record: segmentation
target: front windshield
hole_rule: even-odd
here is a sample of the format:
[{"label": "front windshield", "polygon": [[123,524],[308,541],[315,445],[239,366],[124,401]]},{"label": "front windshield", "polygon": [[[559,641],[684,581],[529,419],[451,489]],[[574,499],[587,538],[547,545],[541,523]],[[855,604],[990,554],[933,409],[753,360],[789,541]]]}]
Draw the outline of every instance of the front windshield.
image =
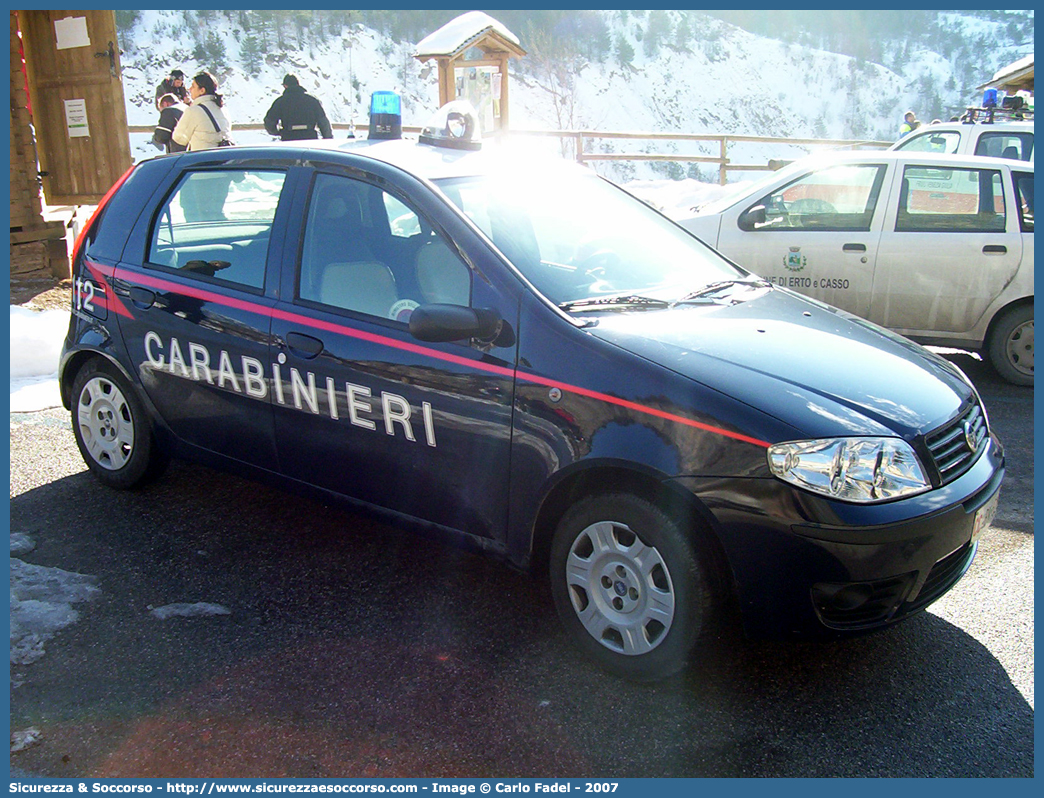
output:
[{"label": "front windshield", "polygon": [[507,258],[552,302],[561,305],[587,299],[623,297],[675,301],[710,284],[747,277],[710,249],[635,198],[589,172],[560,169],[547,170],[523,170],[436,181],[441,189],[493,242]]}]

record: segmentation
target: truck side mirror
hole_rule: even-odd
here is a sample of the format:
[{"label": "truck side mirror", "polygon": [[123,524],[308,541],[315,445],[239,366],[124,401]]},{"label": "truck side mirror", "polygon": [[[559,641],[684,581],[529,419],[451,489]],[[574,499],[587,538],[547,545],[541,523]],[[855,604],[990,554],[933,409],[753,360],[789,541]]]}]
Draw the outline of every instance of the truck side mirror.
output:
[{"label": "truck side mirror", "polygon": [[746,231],[751,231],[760,226],[764,226],[766,222],[766,210],[764,204],[759,204],[749,208],[740,215],[739,222],[740,228]]}]

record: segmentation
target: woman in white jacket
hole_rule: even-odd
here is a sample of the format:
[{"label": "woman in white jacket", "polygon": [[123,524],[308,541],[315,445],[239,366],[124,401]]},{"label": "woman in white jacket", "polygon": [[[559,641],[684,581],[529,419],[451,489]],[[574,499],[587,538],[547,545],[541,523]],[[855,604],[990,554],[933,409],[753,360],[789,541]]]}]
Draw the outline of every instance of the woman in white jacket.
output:
[{"label": "woman in white jacket", "polygon": [[186,109],[172,133],[172,139],[182,145],[187,145],[187,150],[192,151],[217,147],[224,140],[230,140],[231,122],[223,106],[223,96],[217,93],[217,82],[209,72],[203,71],[194,77],[189,89],[192,104]]},{"label": "woman in white jacket", "polygon": [[[223,96],[217,93],[217,82],[209,72],[203,71],[194,77],[189,90],[192,103],[185,111],[172,132],[172,139],[192,151],[220,147],[222,141],[230,141],[231,122],[223,106]],[[229,172],[221,170],[195,173],[189,175],[179,192],[180,201],[186,221],[217,221],[225,219],[224,207],[233,175]]]}]

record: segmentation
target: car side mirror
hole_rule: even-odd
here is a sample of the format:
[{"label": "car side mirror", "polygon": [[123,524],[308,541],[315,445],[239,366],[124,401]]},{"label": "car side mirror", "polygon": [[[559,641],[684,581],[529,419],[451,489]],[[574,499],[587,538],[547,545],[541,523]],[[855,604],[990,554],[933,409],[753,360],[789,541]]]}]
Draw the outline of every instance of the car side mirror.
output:
[{"label": "car side mirror", "polygon": [[492,341],[499,336],[504,323],[497,311],[489,309],[476,309],[459,305],[443,304],[425,304],[414,309],[409,320],[409,331],[416,339],[427,342],[447,342],[474,338],[484,341]]},{"label": "car side mirror", "polygon": [[755,229],[759,226],[763,226],[766,222],[766,209],[764,204],[759,204],[748,209],[742,213],[738,221],[740,228],[746,231],[750,231]]}]

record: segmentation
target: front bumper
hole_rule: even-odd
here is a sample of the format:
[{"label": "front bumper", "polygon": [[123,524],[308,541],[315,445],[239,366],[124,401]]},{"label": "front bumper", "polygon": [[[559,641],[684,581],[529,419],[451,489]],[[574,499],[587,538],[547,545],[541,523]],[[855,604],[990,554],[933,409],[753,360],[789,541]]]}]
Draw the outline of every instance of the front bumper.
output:
[{"label": "front bumper", "polygon": [[680,478],[676,481],[694,493],[716,519],[716,530],[731,569],[734,588],[746,631],[754,637],[818,636],[880,628],[920,611],[947,592],[969,568],[978,546],[972,539],[977,512],[989,513],[1005,473],[1002,447],[994,438],[972,468],[953,483],[916,497],[880,505],[846,505],[815,497],[775,479],[712,479]]}]

